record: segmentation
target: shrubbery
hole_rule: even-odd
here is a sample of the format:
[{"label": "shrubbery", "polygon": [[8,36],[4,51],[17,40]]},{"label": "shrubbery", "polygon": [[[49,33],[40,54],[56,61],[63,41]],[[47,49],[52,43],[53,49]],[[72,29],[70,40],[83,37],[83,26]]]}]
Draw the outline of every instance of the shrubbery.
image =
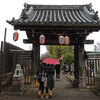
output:
[{"label": "shrubbery", "polygon": [[70,67],[71,65],[74,61],[74,54],[70,52],[68,53],[64,56],[63,63],[65,63],[69,65]]}]

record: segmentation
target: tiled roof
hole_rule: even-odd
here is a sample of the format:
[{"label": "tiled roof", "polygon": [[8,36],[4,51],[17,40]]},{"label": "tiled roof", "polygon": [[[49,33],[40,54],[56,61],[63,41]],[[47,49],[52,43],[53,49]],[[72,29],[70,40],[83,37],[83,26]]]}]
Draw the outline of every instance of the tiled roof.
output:
[{"label": "tiled roof", "polygon": [[13,24],[27,24],[25,23],[33,25],[41,24],[41,25],[45,24],[49,24],[60,25],[64,24],[67,25],[72,24],[70,25],[76,24],[74,25],[79,24],[95,24],[99,23],[99,18],[97,14],[99,12],[95,12],[91,7],[91,4],[85,5],[32,5],[26,4],[25,3],[24,8],[21,14],[19,19],[15,20],[14,17],[12,21],[8,21],[8,23],[15,25]]}]

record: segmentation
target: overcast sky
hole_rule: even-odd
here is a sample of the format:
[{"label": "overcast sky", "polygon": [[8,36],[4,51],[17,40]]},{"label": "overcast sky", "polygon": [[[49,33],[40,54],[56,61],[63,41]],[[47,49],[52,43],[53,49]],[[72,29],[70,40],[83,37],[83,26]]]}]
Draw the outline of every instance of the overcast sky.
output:
[{"label": "overcast sky", "polygon": [[[29,49],[32,48],[28,45],[23,44],[23,37],[24,39],[27,38],[25,32],[21,32],[17,30],[19,33],[19,40],[16,42],[14,42],[12,36],[13,36],[13,32],[15,32],[15,30],[13,30],[13,27],[7,23],[6,24],[6,20],[11,20],[14,16],[16,20],[18,18],[19,18],[20,15],[22,10],[24,7],[24,3],[33,4],[53,4],[57,5],[55,4],[62,5],[70,5],[87,4],[92,3],[93,7],[92,7],[94,10],[99,12],[98,14],[100,18],[100,1],[98,0],[1,0],[0,3],[0,41],[4,39],[4,31],[6,26],[7,30],[7,40],[6,38],[7,42],[8,42],[21,47],[25,49]],[[94,39],[94,42],[96,42],[92,45],[85,46],[85,49],[88,51],[94,50],[93,49],[94,46],[92,46],[98,42],[100,43],[100,32],[94,32],[96,33],[92,33],[86,38],[89,39]],[[44,53],[45,51],[45,47],[42,47],[41,49],[41,53]]]}]

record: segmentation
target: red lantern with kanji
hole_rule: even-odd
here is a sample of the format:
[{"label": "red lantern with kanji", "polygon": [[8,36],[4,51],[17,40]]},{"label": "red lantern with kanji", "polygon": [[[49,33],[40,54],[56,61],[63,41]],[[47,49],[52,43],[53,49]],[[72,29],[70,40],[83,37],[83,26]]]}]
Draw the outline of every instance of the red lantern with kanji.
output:
[{"label": "red lantern with kanji", "polygon": [[64,44],[64,36],[59,36],[59,44],[62,44],[60,45]]},{"label": "red lantern with kanji", "polygon": [[19,33],[18,32],[14,32],[13,35],[13,40],[16,41],[17,41],[19,37]]},{"label": "red lantern with kanji", "polygon": [[70,44],[70,40],[69,36],[65,36],[65,45],[69,45]]},{"label": "red lantern with kanji", "polygon": [[39,40],[40,44],[44,44],[45,42],[45,36],[44,35],[40,35]]}]

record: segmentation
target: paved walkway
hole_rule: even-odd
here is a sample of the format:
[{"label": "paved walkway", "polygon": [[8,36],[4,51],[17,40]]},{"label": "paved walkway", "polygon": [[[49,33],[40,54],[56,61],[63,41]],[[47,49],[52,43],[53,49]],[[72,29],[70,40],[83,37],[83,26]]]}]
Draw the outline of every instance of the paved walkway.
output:
[{"label": "paved walkway", "polygon": [[[52,96],[51,100],[100,100],[100,97],[96,95],[92,92],[91,91],[90,89],[84,89],[72,88],[71,84],[69,80],[66,76],[68,75],[64,74],[61,73],[61,77],[60,81],[55,80],[55,87],[53,91],[53,98]],[[37,94],[38,88],[33,88],[30,86],[29,86],[27,91],[22,95],[5,95],[1,97],[0,96],[0,100],[39,100],[41,99],[37,98]],[[44,93],[44,97],[45,95],[45,91]],[[44,98],[44,100],[45,100],[45,97]]]}]

